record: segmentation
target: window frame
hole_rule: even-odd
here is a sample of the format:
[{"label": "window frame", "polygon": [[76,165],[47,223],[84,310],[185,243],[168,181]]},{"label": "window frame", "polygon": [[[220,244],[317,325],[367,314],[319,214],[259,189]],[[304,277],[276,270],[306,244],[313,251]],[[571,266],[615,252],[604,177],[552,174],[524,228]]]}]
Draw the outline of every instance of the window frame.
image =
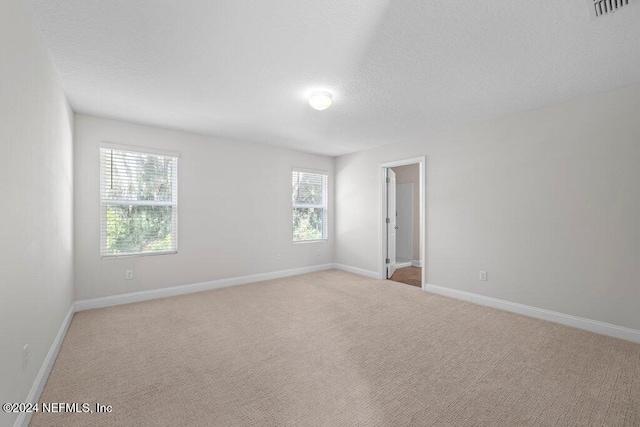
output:
[{"label": "window frame", "polygon": [[292,214],[294,209],[315,208],[322,208],[323,214],[323,220],[322,222],[324,226],[322,231],[323,237],[314,239],[296,240],[293,225],[291,229],[292,233],[292,240],[293,244],[318,243],[327,242],[329,238],[329,172],[324,170],[319,170],[306,168],[294,167],[291,171],[291,181],[293,184],[293,173],[300,173],[313,174],[323,176],[323,195],[327,197],[322,205],[316,205],[304,204],[296,205],[294,201],[291,202]]},{"label": "window frame", "polygon": [[[139,257],[165,255],[177,254],[179,246],[179,229],[178,225],[179,219],[178,215],[179,199],[179,172],[180,154],[176,152],[161,150],[145,147],[140,147],[129,145],[112,143],[103,141],[99,145],[98,150],[99,168],[98,166],[99,184],[98,194],[99,210],[99,251],[101,259],[111,259],[131,257]],[[175,158],[175,194],[174,201],[170,202],[144,201],[140,201],[122,200],[121,203],[112,203],[116,201],[103,199],[103,185],[107,175],[103,176],[102,153],[103,150],[109,150],[140,154],[162,156]],[[173,225],[175,223],[175,250],[161,251],[132,252],[113,254],[103,253],[103,248],[106,248],[106,240],[107,232],[106,221],[103,221],[103,216],[106,212],[105,208],[108,204],[118,206],[128,205],[149,206],[172,206]]]}]

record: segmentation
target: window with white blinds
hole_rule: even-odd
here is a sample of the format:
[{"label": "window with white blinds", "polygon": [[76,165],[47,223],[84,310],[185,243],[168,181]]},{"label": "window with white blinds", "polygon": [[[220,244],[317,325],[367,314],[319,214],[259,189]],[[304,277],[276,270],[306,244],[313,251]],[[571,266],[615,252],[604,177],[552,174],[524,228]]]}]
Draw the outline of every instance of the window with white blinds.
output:
[{"label": "window with white blinds", "polygon": [[176,253],[177,246],[177,157],[172,156],[104,148],[100,148],[101,243],[101,253],[102,257],[149,254]]},{"label": "window with white blinds", "polygon": [[328,175],[320,173],[314,173],[298,170],[293,170],[292,175],[292,197],[293,219],[293,241],[301,241],[320,240],[327,239],[328,233],[327,203],[328,199]]}]

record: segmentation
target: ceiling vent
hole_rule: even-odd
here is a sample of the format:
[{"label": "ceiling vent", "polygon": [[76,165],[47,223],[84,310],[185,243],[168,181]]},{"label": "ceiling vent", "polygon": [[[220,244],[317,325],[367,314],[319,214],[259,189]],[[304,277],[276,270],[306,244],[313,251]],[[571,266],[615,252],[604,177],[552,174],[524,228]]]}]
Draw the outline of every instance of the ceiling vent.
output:
[{"label": "ceiling vent", "polygon": [[590,10],[591,17],[595,19],[600,17],[614,13],[628,6],[639,2],[639,0],[587,0],[588,6]]}]

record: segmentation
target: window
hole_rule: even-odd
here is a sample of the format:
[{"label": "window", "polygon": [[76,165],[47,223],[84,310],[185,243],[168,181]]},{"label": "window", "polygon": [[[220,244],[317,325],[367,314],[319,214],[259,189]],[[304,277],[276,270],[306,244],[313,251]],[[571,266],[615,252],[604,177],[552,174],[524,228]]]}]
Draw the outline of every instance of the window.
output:
[{"label": "window", "polygon": [[177,249],[177,157],[139,152],[100,148],[101,196],[101,253],[102,257],[142,254],[176,253]]},{"label": "window", "polygon": [[327,185],[328,177],[326,174],[309,172],[294,170],[292,174],[292,196],[293,218],[293,241],[301,241],[322,240],[327,239],[328,234],[327,225],[327,204],[328,194]]}]

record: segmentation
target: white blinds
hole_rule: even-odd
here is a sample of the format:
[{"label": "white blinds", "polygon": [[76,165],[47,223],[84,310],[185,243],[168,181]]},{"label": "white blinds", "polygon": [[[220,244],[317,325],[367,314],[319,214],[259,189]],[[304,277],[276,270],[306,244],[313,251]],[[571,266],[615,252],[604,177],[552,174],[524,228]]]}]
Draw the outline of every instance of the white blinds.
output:
[{"label": "white blinds", "polygon": [[293,218],[293,241],[299,241],[327,239],[328,233],[328,216],[327,212],[328,190],[328,175],[320,173],[314,173],[297,170],[292,171],[292,196]]},{"label": "white blinds", "polygon": [[177,251],[177,157],[105,148],[100,148],[101,222],[101,256],[114,256],[138,254],[168,253]]}]

